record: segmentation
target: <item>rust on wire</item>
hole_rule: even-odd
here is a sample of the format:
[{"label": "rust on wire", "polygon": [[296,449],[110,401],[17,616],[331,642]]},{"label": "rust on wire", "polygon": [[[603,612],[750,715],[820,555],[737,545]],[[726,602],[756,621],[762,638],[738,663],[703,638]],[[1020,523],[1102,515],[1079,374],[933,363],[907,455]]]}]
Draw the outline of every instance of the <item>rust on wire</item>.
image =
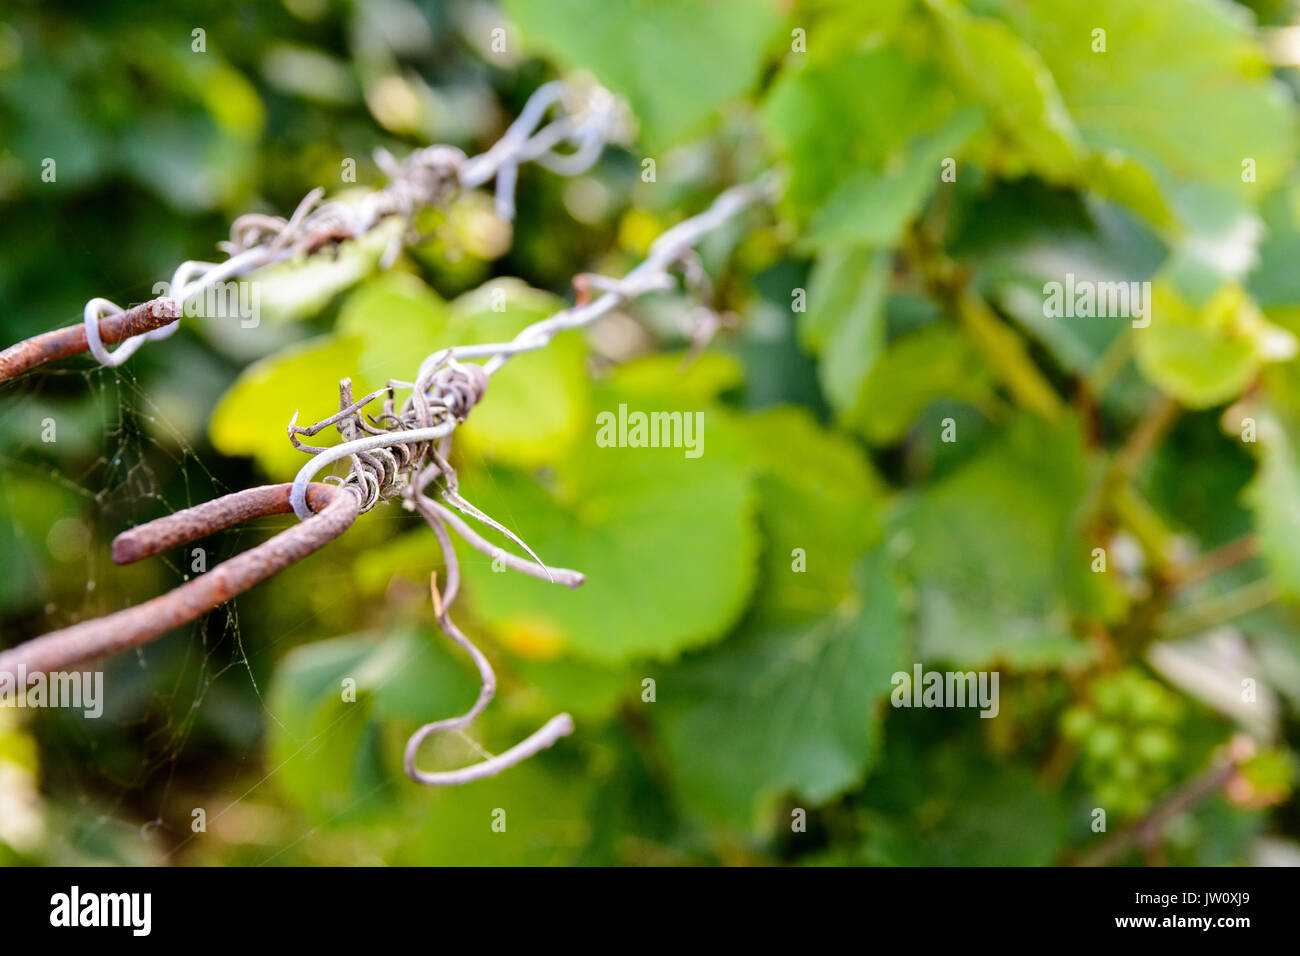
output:
[{"label": "rust on wire", "polygon": [[[187,261],[174,272],[167,296],[124,311],[107,299],[92,299],[87,303],[84,323],[33,337],[0,353],[0,383],[49,362],[89,350],[101,364],[115,366],[126,361],[145,340],[138,337],[179,320],[183,305],[218,279],[233,280],[280,261],[368,234],[393,216],[407,221],[404,235],[392,237],[380,261],[381,268],[389,268],[404,245],[422,241],[412,224],[419,210],[443,203],[458,190],[475,189],[495,180],[497,214],[504,220],[513,220],[518,167],[533,161],[560,175],[575,176],[593,166],[607,140],[626,133],[617,99],[598,85],[552,82],[537,88],[505,135],[489,151],[469,159],[455,146],[436,145],[417,150],[400,161],[381,148],[374,157],[389,183],[355,202],[322,202],[324,189],[311,190],[289,219],[257,213],[240,216],[231,226],[230,240],[218,245],[230,257],[220,263]],[[87,328],[98,331],[100,342],[87,342]],[[547,114],[557,106],[562,115],[547,123]],[[112,354],[103,345],[127,342]],[[574,152],[555,151],[566,143]]]},{"label": "rust on wire", "polygon": [[[35,367],[87,351],[89,347],[84,322],[34,336],[0,351],[0,382],[7,381]],[[101,317],[97,328],[104,344],[114,344],[177,321],[175,307],[169,298],[162,297],[134,306],[119,314]]]},{"label": "rust on wire", "polygon": [[[0,673],[50,673],[147,643],[197,618],[326,545],[348,529],[359,513],[359,497],[353,490],[315,482],[307,490],[313,517],[230,559],[168,593],[131,608],[52,632],[0,653]],[[129,563],[255,518],[291,513],[289,483],[248,489],[153,521],[117,536],[113,544],[113,560],[120,564]]]}]

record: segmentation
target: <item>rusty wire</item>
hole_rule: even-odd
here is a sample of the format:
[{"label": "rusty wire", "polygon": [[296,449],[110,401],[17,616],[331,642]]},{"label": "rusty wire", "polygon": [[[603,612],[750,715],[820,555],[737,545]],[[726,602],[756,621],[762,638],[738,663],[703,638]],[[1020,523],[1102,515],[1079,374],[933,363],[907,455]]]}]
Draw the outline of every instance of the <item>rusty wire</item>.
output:
[{"label": "rusty wire", "polygon": [[[571,716],[562,712],[509,750],[464,768],[435,772],[421,770],[417,763],[420,744],[435,733],[466,730],[493,699],[497,680],[488,660],[455,623],[449,612],[459,590],[459,563],[448,532],[454,530],[470,545],[515,570],[576,589],[585,579],[579,571],[548,567],[521,538],[464,499],[449,459],[451,435],[485,397],[492,375],[515,355],[543,347],[559,333],[588,325],[618,306],[641,295],[674,287],[673,272],[682,271],[689,289],[702,286],[694,244],[749,206],[772,196],[775,182],[768,179],[724,191],[706,211],[671,228],[653,244],[647,259],[620,280],[587,274],[575,278],[578,303],[524,329],[510,342],[442,349],[423,360],[413,382],[395,382],[354,401],[350,379],[339,382],[339,412],[309,426],[299,426],[296,413],[286,429],[293,446],[313,456],[291,483],[236,493],[149,523],[118,536],[113,545],[114,561],[128,563],[258,516],[294,511],[303,522],[162,596],[132,608],[39,637],[0,654],[0,671],[35,673],[57,670],[145,643],[205,613],[338,537],[358,516],[384,500],[398,498],[430,525],[441,549],[447,576],[445,594],[431,581],[431,593],[439,627],[470,656],[480,675],[480,696],[466,714],[425,724],[408,739],[403,765],[410,779],[425,785],[455,785],[493,775],[550,746],[575,729]],[[475,519],[509,538],[530,556],[532,563],[497,547],[477,533],[460,515]],[[101,326],[124,338],[157,309],[138,308]],[[311,481],[324,466],[348,458],[350,471],[333,486]],[[342,443],[322,448],[301,442],[332,426],[339,432]],[[363,409],[382,398],[381,413],[368,417]],[[411,392],[399,406],[395,395],[399,389]],[[488,358],[483,366],[465,360]]]},{"label": "rusty wire", "polygon": [[[307,490],[313,517],[282,532],[262,544],[225,561],[200,576],[142,604],[53,632],[0,652],[0,673],[51,673],[139,646],[199,617],[334,540],[351,526],[359,511],[359,497],[353,490],[315,483]],[[255,518],[289,513],[291,485],[281,484],[244,490],[165,516],[118,535],[111,546],[114,563],[127,564]]]},{"label": "rusty wire", "polygon": [[[485,153],[468,159],[459,148],[438,144],[415,151],[401,161],[379,148],[374,160],[389,179],[385,186],[351,202],[323,202],[324,189],[309,191],[289,219],[257,213],[242,215],[232,223],[229,239],[217,246],[229,256],[224,262],[185,261],[173,273],[167,295],[125,310],[106,298],[93,298],[86,303],[82,323],[29,338],[0,352],[0,383],[45,363],[87,351],[103,366],[119,366],[147,341],[164,339],[175,333],[187,302],[221,282],[367,234],[388,220],[399,219],[407,225],[401,234],[395,234],[379,262],[384,269],[392,264],[404,245],[419,241],[413,218],[424,208],[445,204],[458,191],[478,188],[495,179],[496,208],[501,219],[513,219],[515,182],[519,165],[531,161],[561,175],[578,175],[594,163],[605,143],[623,132],[620,106],[611,93],[594,84],[555,82],[539,87],[500,140]],[[540,125],[554,106],[562,107],[560,116],[544,126]],[[570,146],[574,152],[558,151],[560,146]]]},{"label": "rusty wire", "polygon": [[[0,382],[9,380],[40,365],[87,351],[88,347],[87,329],[83,323],[36,335],[0,352]],[[97,327],[101,341],[110,344],[118,343],[174,322],[173,306],[168,300],[159,298],[133,307],[123,312],[102,318]]]},{"label": "rusty wire", "polygon": [[[420,744],[434,733],[466,730],[493,699],[497,680],[486,657],[459,629],[449,613],[459,590],[459,563],[448,530],[509,568],[575,589],[585,581],[580,571],[548,567],[521,538],[464,499],[449,459],[452,432],[485,397],[491,378],[513,356],[545,347],[559,332],[581,328],[640,295],[672,290],[680,274],[688,291],[711,298],[711,289],[693,246],[748,207],[773,197],[777,182],[771,176],[723,192],[706,211],[669,229],[653,243],[646,259],[621,279],[589,274],[575,276],[576,304],[527,327],[509,342],[447,348],[425,357],[411,382],[396,381],[354,402],[350,378],[339,382],[339,412],[310,426],[298,426],[296,412],[286,431],[294,447],[313,456],[290,484],[251,489],[182,511],[119,535],[112,547],[115,562],[128,563],[252,518],[293,511],[303,522],[162,596],[135,607],[48,634],[0,653],[0,669],[50,672],[144,643],[198,617],[328,543],[381,501],[396,498],[429,523],[439,544],[447,576],[445,592],[430,582],[439,627],[470,656],[480,674],[481,693],[468,713],[422,726],[407,742],[405,772],[421,785],[455,785],[495,774],[544,749],[574,730],[571,716],[561,713],[509,750],[459,770],[427,772],[416,766]],[[410,219],[418,209],[445,198],[451,188],[469,188],[496,178],[498,213],[512,216],[515,172],[520,163],[533,160],[559,173],[572,174],[590,166],[608,134],[614,117],[612,101],[602,89],[541,130],[535,129],[549,109],[567,95],[558,83],[539,89],[504,137],[485,154],[469,160],[446,147],[429,147],[400,163],[385,154],[377,157],[391,182],[354,208],[335,202],[318,207],[323,192],[312,191],[289,220],[255,214],[236,219],[224,249],[231,257],[223,264],[185,262],[175,274],[172,295],[124,311],[104,299],[89,302],[83,324],[36,337],[0,353],[0,382],[47,361],[88,350],[105,365],[118,365],[145,341],[172,334],[184,300],[216,281],[319,247],[321,236],[354,238],[392,215]],[[532,562],[497,547],[474,531],[462,515],[489,526],[524,550]],[[311,481],[322,468],[347,458],[351,469],[332,486]],[[333,426],[343,441],[320,448],[301,441]],[[721,322],[707,302],[699,308],[706,332]],[[382,397],[381,411],[372,417],[363,410]],[[576,147],[571,155],[553,152],[561,142]],[[399,406],[396,391],[411,391]],[[105,344],[124,343],[110,354]]]}]

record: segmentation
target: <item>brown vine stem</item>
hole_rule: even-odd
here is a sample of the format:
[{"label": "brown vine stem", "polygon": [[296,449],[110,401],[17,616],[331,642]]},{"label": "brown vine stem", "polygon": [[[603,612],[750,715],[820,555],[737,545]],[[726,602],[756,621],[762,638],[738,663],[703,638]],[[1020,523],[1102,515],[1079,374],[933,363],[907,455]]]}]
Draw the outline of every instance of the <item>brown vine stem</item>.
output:
[{"label": "brown vine stem", "polygon": [[[243,552],[162,596],[109,615],[52,632],[0,653],[0,672],[13,675],[57,672],[144,644],[199,617],[337,538],[352,524],[359,511],[359,497],[354,491],[324,484],[312,484],[308,500],[315,514],[309,520],[295,525],[249,551]],[[113,559],[120,564],[129,563],[254,518],[290,513],[290,484],[253,488],[160,518],[119,535],[113,545]]]},{"label": "brown vine stem", "polygon": [[1093,522],[1101,522],[1107,515],[1130,532],[1138,542],[1154,575],[1152,594],[1145,602],[1156,614],[1167,598],[1167,580],[1171,573],[1172,533],[1161,518],[1139,493],[1132,483],[1142,463],[1161,442],[1181,413],[1181,406],[1173,399],[1163,395],[1149,406],[1129,433],[1121,447],[1112,454],[1104,472],[1092,491],[1085,510]]},{"label": "brown vine stem", "polygon": [[1271,580],[1263,579],[1247,584],[1226,593],[1165,615],[1159,625],[1159,637],[1164,640],[1172,640],[1204,632],[1271,603],[1277,598],[1277,588]]},{"label": "brown vine stem", "polygon": [[1078,866],[1104,866],[1116,862],[1135,849],[1149,851],[1157,845],[1166,826],[1179,815],[1192,809],[1222,790],[1255,753],[1254,741],[1244,735],[1239,735],[1230,741],[1225,754],[1215,761],[1211,767],[1172,791],[1153,806],[1147,813],[1105,841],[1094,850],[1079,859]]},{"label": "brown vine stem", "polygon": [[1104,395],[1109,386],[1133,357],[1134,343],[1131,329],[1124,329],[1102,354],[1098,362],[1086,377],[1085,384],[1092,395],[1098,398]]},{"label": "brown vine stem", "polygon": [[1113,459],[1111,472],[1113,479],[1127,481],[1134,477],[1141,463],[1159,444],[1181,412],[1181,406],[1173,399],[1163,395],[1141,418]]},{"label": "brown vine stem", "polygon": [[1021,337],[1001,320],[981,296],[965,286],[956,290],[951,300],[956,315],[978,349],[1019,404],[1050,422],[1059,422],[1065,415],[1066,407],[1064,402],[1031,359]]},{"label": "brown vine stem", "polygon": [[1034,362],[1021,335],[1013,328],[1004,322],[979,293],[971,287],[968,271],[945,255],[937,238],[918,224],[905,238],[901,253],[908,265],[935,296],[945,303],[970,337],[971,341],[1018,405],[1053,423],[1062,421],[1068,407],[1052,384]]},{"label": "brown vine stem", "polygon": [[1256,556],[1257,548],[1255,536],[1248,534],[1227,543],[1174,570],[1170,575],[1168,585],[1171,590],[1188,586],[1243,563]]}]

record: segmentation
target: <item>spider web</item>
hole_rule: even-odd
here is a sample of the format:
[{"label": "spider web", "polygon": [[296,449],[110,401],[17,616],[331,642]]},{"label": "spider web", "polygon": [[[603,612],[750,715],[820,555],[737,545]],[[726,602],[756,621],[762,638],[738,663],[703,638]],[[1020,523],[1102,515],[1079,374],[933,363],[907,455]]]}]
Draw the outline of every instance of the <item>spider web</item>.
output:
[{"label": "spider web", "polygon": [[[42,848],[48,862],[182,862],[201,851],[183,817],[202,804],[208,826],[239,807],[286,766],[339,726],[331,725],[301,742],[301,748],[277,766],[265,764],[264,730],[279,719],[266,703],[245,644],[240,621],[240,597],[156,641],[91,666],[104,672],[106,711],[101,720],[83,721],[80,711],[22,711],[20,727],[40,740],[40,780],[59,817],[48,833],[66,844]],[[48,573],[38,581],[42,610],[21,618],[16,630],[5,623],[5,646],[139,603],[194,577],[189,558],[196,545],[206,549],[207,570],[283,526],[284,519],[252,522],[146,559],[158,566],[151,583],[131,582],[117,594],[104,584],[121,580],[110,559],[112,537],[127,528],[237,490],[219,476],[159,405],[158,390],[143,383],[128,364],[114,368],[45,369],[0,387],[0,431],[38,437],[44,417],[62,418],[47,393],[73,396],[93,406],[96,420],[83,430],[94,435],[95,449],[75,473],[49,461],[39,437],[0,452],[0,520],[7,520],[17,541],[31,552],[49,549],[15,521],[9,488],[17,477],[62,490],[76,507],[88,533],[79,560],[59,571],[60,578],[79,571],[86,584],[75,596],[59,589]],[[235,752],[214,756],[205,739],[195,739],[210,706],[219,720],[223,713],[209,698],[232,671],[255,696],[262,722]],[[296,836],[281,833],[266,864],[297,848],[317,827]],[[458,729],[453,735],[471,758],[492,757],[473,737]],[[104,739],[130,750],[132,760],[100,754]],[[275,636],[264,650],[277,656],[293,633]],[[397,782],[392,777],[353,802],[358,805]],[[111,710],[117,695],[130,701],[121,714]],[[212,779],[228,771],[236,780]]]},{"label": "spider web", "polygon": [[[43,561],[31,562],[39,610],[19,614],[17,627],[5,620],[5,646],[137,603],[193,577],[192,547],[204,548],[207,569],[246,545],[256,527],[245,527],[152,557],[154,583],[118,585],[122,577],[109,559],[112,536],[129,527],[231,491],[126,366],[79,371],[43,370],[0,388],[0,430],[32,437],[0,452],[0,510],[19,551],[48,556],[55,536],[40,542],[17,516],[16,485],[36,481],[80,511],[61,520],[63,528],[82,529],[63,550],[81,550],[80,558],[54,568],[62,581],[81,570],[85,583],[79,597],[59,585]],[[142,820],[137,863],[153,859],[161,841],[149,839],[149,829],[167,829],[163,819],[194,749],[193,738],[213,688],[229,671],[242,671],[270,720],[244,644],[237,602],[229,602],[161,640],[88,667],[103,671],[105,712],[101,720],[83,720],[80,712],[20,711],[19,726],[40,740],[40,777],[59,819],[58,830],[73,835],[74,847],[46,848],[51,855],[95,853],[97,844],[131,847],[131,820]],[[96,416],[80,428],[96,446],[75,471],[53,463],[40,437],[42,422],[55,421],[54,449],[74,424],[51,396],[76,395]],[[258,760],[258,750],[250,747],[241,760]]]}]

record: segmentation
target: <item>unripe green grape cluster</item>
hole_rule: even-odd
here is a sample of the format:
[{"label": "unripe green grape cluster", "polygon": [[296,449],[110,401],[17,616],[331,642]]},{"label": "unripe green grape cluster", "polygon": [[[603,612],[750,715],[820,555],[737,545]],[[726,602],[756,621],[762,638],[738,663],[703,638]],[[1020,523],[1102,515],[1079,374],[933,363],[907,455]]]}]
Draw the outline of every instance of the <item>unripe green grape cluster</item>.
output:
[{"label": "unripe green grape cluster", "polygon": [[1091,684],[1087,701],[1069,707],[1061,717],[1061,732],[1079,747],[1081,776],[1100,807],[1121,818],[1139,814],[1172,785],[1180,752],[1179,727],[1184,715],[1182,699],[1158,682],[1132,667],[1099,678]]}]

